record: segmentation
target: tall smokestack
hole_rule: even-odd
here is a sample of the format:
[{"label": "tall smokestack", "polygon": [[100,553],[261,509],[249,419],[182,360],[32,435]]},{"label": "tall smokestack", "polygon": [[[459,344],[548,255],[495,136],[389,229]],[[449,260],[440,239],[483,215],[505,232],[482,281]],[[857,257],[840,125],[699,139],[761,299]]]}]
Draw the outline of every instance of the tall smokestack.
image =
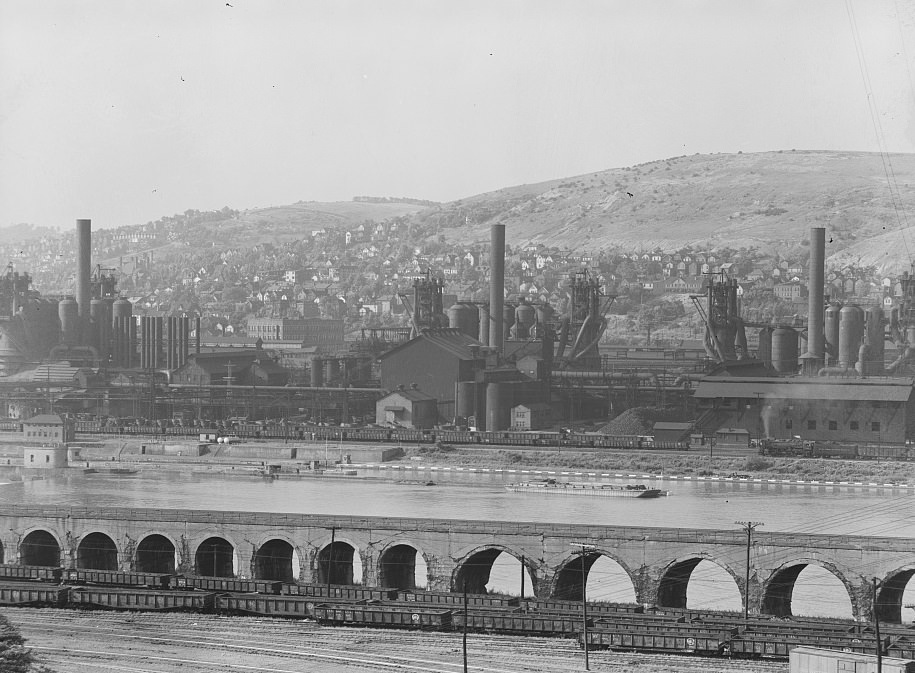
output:
[{"label": "tall smokestack", "polygon": [[490,300],[489,311],[491,323],[489,333],[489,346],[495,348],[501,353],[503,348],[503,326],[504,292],[505,246],[505,225],[495,223],[491,228],[491,248],[490,255],[491,261]]},{"label": "tall smokestack", "polygon": [[76,298],[78,305],[79,317],[87,322],[90,314],[90,290],[91,258],[91,219],[78,219],[76,222],[77,226],[78,248],[78,258]]},{"label": "tall smokestack", "polygon": [[825,314],[824,297],[825,275],[825,228],[815,227],[810,229],[809,287],[807,357],[811,369],[823,367],[824,363],[824,332]]}]

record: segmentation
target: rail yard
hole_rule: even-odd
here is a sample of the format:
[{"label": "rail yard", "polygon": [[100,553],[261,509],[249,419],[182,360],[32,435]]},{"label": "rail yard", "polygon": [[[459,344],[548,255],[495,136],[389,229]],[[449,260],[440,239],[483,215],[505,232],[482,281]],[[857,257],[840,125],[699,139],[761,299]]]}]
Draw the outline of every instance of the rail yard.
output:
[{"label": "rail yard", "polygon": [[[785,660],[793,646],[808,645],[864,653],[874,652],[878,640],[870,625],[845,621],[748,619],[739,614],[664,608],[646,610],[640,605],[591,602],[584,607],[576,601],[527,599],[490,595],[463,595],[447,592],[409,592],[353,586],[266,582],[146,573],[112,573],[0,565],[0,605],[23,608],[46,607],[71,612],[105,610],[130,611],[127,623],[153,620],[149,613],[193,613],[193,619],[253,616],[272,619],[276,629],[288,631],[288,619],[323,626],[380,628],[424,633],[440,632],[446,640],[465,631],[481,635],[478,642],[521,635],[533,639],[517,646],[531,651],[545,647],[543,637],[566,639],[556,649],[569,651],[572,640],[581,648],[586,640],[590,651],[700,656],[728,660]],[[915,629],[898,625],[882,631],[882,650],[892,656],[911,658],[915,655]],[[28,611],[25,625],[54,624],[56,611]],[[183,635],[199,644],[207,637],[199,636],[196,624]],[[262,649],[248,637],[238,649]],[[77,631],[92,630],[81,619]],[[405,644],[415,641],[415,635],[404,639]],[[314,647],[311,637],[303,637]]]}]

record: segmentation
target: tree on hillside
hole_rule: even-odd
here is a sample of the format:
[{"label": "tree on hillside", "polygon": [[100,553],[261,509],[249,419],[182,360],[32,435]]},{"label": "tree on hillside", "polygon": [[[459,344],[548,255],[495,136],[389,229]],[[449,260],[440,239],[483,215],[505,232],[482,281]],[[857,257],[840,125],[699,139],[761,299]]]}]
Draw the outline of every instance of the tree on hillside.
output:
[{"label": "tree on hillside", "polygon": [[7,673],[55,673],[52,669],[39,663],[30,650],[25,647],[25,640],[14,626],[4,617],[0,614],[0,671]]}]

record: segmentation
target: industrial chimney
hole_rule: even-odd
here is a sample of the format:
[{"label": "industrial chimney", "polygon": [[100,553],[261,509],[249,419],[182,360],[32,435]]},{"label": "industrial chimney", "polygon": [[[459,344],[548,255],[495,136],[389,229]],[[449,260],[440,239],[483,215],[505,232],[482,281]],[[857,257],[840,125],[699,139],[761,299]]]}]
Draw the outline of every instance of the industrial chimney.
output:
[{"label": "industrial chimney", "polygon": [[491,247],[490,256],[491,260],[490,297],[489,313],[491,322],[489,333],[489,346],[501,353],[503,349],[504,275],[505,265],[505,225],[495,223],[491,228]]},{"label": "industrial chimney", "polygon": [[808,294],[809,298],[808,311],[808,319],[807,352],[803,358],[804,362],[804,373],[809,374],[814,374],[825,365],[824,347],[825,343],[824,336],[825,310],[824,296],[825,278],[825,228],[815,227],[810,230],[809,281]]},{"label": "industrial chimney", "polygon": [[90,316],[90,291],[91,259],[91,219],[77,219],[78,258],[76,298],[78,305],[79,318],[87,323]]}]

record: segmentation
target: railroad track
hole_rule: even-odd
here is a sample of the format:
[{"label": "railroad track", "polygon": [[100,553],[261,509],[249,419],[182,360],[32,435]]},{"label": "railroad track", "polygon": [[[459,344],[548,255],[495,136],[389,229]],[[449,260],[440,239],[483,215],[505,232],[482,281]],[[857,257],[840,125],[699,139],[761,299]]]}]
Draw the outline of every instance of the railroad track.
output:
[{"label": "railroad track", "polygon": [[[373,670],[439,673],[459,673],[462,669],[461,635],[452,633],[409,633],[360,628],[326,628],[310,622],[244,617],[223,617],[212,615],[140,613],[130,614],[18,608],[6,612],[42,660],[60,670],[105,671],[128,673],[209,673],[213,671],[256,671],[268,673],[344,673]],[[469,670],[481,673],[557,673],[582,668],[582,653],[572,640],[471,634],[468,638]],[[685,656],[592,652],[592,670],[620,672],[700,671],[711,673],[738,671],[765,673],[784,670],[784,663],[699,660]]]}]

